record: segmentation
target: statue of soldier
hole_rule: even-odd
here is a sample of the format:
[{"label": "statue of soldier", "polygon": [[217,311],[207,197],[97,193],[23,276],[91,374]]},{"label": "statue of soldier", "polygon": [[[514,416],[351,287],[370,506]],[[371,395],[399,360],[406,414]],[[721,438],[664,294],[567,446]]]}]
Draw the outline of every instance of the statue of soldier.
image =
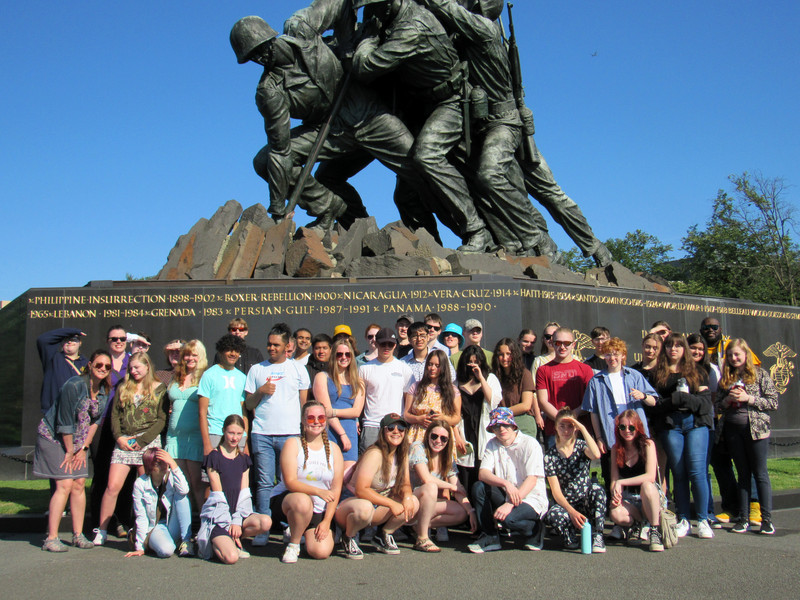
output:
[{"label": "statue of soldier", "polygon": [[[341,63],[315,30],[300,20],[294,22],[293,35],[279,35],[262,18],[251,16],[239,20],[232,29],[230,39],[239,63],[252,61],[263,66],[264,70],[257,89],[256,103],[264,119],[268,143],[254,158],[255,171],[270,184],[270,213],[275,217],[283,217],[286,211],[285,199],[294,185],[317,138],[322,122],[330,115],[337,91],[341,88],[344,75]],[[384,108],[376,95],[358,84],[351,83],[347,89],[339,92],[344,94],[340,110],[333,120],[331,131],[321,148],[318,158],[324,160],[345,156],[363,149],[401,177],[419,180],[418,175],[408,156],[414,139],[403,123]],[[340,197],[310,177],[303,189],[298,204],[317,219],[309,225],[325,229],[346,212],[346,205]],[[291,128],[291,118],[302,119],[302,125]]]},{"label": "statue of soldier", "polygon": [[420,0],[454,36],[454,43],[461,59],[467,62],[475,128],[473,143],[479,145],[477,173],[477,181],[481,191],[478,207],[495,239],[509,252],[524,255],[546,254],[551,260],[555,259],[556,247],[549,236],[543,235],[534,218],[537,212],[528,199],[516,153],[523,135],[522,123],[512,89],[509,61],[500,30],[494,22],[503,11],[503,0],[468,0],[467,8],[454,0]]},{"label": "statue of soldier", "polygon": [[[463,92],[463,76],[456,51],[442,25],[429,11],[411,0],[355,0],[354,7],[365,7],[363,20],[368,31],[376,23],[372,32],[359,43],[353,57],[353,73],[360,81],[371,82],[391,73],[398,90],[406,121],[416,136],[412,158],[450,218],[437,212],[443,223],[453,220],[464,243],[458,250],[465,252],[482,252],[495,249],[495,245],[476,209],[464,178],[446,156],[462,139],[463,117],[460,103]],[[419,113],[416,117],[409,115],[413,110]]]}]

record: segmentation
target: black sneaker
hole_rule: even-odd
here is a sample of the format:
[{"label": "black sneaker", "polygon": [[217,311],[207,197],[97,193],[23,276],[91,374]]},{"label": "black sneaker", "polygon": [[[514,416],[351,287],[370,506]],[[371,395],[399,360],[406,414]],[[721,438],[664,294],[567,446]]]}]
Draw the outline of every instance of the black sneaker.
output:
[{"label": "black sneaker", "polygon": [[342,534],[340,542],[342,551],[346,558],[360,560],[358,559],[363,559],[363,554],[356,541],[355,537],[347,537],[346,535]]},{"label": "black sneaker", "polygon": [[372,545],[380,552],[387,554],[394,555],[399,554],[400,551],[392,535],[386,532],[382,528],[378,528],[372,540]]},{"label": "black sneaker", "polygon": [[775,530],[774,526],[771,521],[766,519],[762,519],[762,521],[759,533],[766,535],[775,535]]},{"label": "black sneaker", "polygon": [[749,531],[750,526],[749,521],[745,520],[740,520],[732,527],[731,531],[735,533],[745,533]]}]

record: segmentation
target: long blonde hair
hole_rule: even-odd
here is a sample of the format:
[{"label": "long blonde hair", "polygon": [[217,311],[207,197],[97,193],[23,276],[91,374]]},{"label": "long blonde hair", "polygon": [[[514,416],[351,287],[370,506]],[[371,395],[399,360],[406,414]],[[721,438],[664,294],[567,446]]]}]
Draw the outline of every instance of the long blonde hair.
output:
[{"label": "long blonde hair", "polygon": [[[755,383],[756,379],[756,367],[753,360],[753,354],[749,346],[745,340],[741,338],[735,338],[730,340],[725,349],[725,361],[723,366],[722,375],[719,384],[722,389],[730,389],[734,383],[741,378],[744,384],[750,384]],[[728,355],[736,346],[745,352],[746,358],[742,376],[739,375],[738,369],[731,364]]]},{"label": "long blonde hair", "polygon": [[174,371],[173,380],[180,387],[188,373],[184,360],[185,356],[194,353],[198,354],[198,360],[196,368],[191,374],[191,386],[197,386],[203,373],[208,368],[207,353],[205,347],[200,340],[193,339],[182,346],[180,353],[180,359]]},{"label": "long blonde hair", "polygon": [[[337,394],[341,395],[342,389],[342,385],[339,380],[339,375],[343,372],[352,389],[352,397],[356,398],[359,394],[364,392],[364,383],[359,377],[355,349],[349,340],[344,339],[334,342],[328,362],[328,374],[332,380],[337,390]],[[346,346],[351,355],[351,361],[345,372],[339,368],[336,358],[336,349],[340,346]]]},{"label": "long blonde hair", "polygon": [[152,404],[158,404],[152,393],[156,382],[153,364],[150,358],[146,352],[135,352],[129,359],[127,372],[118,389],[118,396],[117,400],[120,406],[125,406],[132,403],[139,384],[135,381],[131,375],[131,366],[135,363],[143,364],[148,367],[148,372],[141,381],[141,385],[145,398],[145,403]]}]

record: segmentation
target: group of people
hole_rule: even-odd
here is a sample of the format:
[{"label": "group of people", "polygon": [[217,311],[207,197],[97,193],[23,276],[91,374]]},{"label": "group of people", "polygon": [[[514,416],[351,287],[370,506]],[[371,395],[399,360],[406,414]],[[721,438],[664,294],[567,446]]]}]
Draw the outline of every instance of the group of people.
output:
[{"label": "group of people", "polygon": [[[588,258],[605,268],[613,261],[608,249],[596,237],[577,204],[563,192],[533,140],[533,115],[524,105],[521,81],[513,80],[508,43],[498,23],[503,7],[502,0],[317,0],[287,18],[281,35],[260,17],[247,16],[235,23],[229,38],[239,64],[252,62],[263,68],[256,92],[256,105],[263,118],[268,142],[253,159],[256,172],[269,184],[269,212],[279,219],[292,211],[291,198],[316,219],[309,226],[327,229],[337,220],[345,227],[368,214],[361,198],[348,180],[376,159],[397,175],[394,199],[403,223],[412,229],[425,228],[438,240],[437,219],[464,241],[459,251],[480,253],[501,247],[515,255],[546,255],[552,262],[562,259],[542,216],[527,198],[529,194],[542,204]],[[306,181],[300,175],[303,164],[308,168],[318,162],[320,166]],[[303,122],[293,129],[292,118]]]},{"label": "group of people", "polygon": [[[526,328],[516,338],[502,337],[491,351],[481,347],[483,328],[478,319],[446,324],[433,312],[419,321],[401,314],[393,328],[371,323],[365,330],[366,349],[360,354],[350,327],[337,324],[332,335],[275,324],[267,334],[266,357],[246,343],[248,323],[237,317],[216,344],[212,367],[201,340],[171,340],[163,349],[168,368],[156,371],[149,353],[150,339],[115,324],[107,333],[108,350],[96,350],[87,361],[79,355],[82,332],[76,329],[54,330],[38,338],[45,374],[33,473],[53,481],[45,550],[59,552],[68,548],[58,537],[61,516],[69,499],[75,548],[105,545],[114,518],[117,536],[128,534],[131,558],[149,551],[160,557],[197,555],[230,564],[249,555],[242,542],[251,537],[253,546],[266,546],[273,524],[284,524],[284,563],[297,562],[303,541],[309,557],[327,558],[338,542],[346,558],[362,559],[361,545],[369,540],[380,553],[399,553],[395,535],[412,536],[415,550],[434,554],[449,537],[448,527],[465,525],[474,535],[467,548],[476,554],[499,549],[514,535],[526,550],[541,550],[548,528],[570,551],[579,548],[582,532],[590,527],[591,552],[606,552],[605,519],[613,521],[612,540],[649,540],[650,551],[664,550],[659,518],[667,495],[674,501],[679,538],[688,534],[695,517],[698,538],[711,538],[721,519],[733,522],[732,532],[743,533],[751,527],[751,478],[760,504],[760,534],[772,534],[770,481],[766,466],[770,412],[777,409],[778,392],[743,338],[724,339],[718,319],[705,318],[698,334],[676,334],[661,320],[642,341],[642,361],[628,368],[626,343],[601,326],[590,332],[596,353],[583,363],[574,356],[575,331],[551,321],[543,327],[540,356],[535,356],[536,333]],[[99,495],[92,541],[83,534],[89,450],[94,465],[93,494]],[[714,516],[708,465],[714,468],[726,513]],[[602,482],[589,469],[599,459]],[[192,504],[201,526],[192,531]]]}]

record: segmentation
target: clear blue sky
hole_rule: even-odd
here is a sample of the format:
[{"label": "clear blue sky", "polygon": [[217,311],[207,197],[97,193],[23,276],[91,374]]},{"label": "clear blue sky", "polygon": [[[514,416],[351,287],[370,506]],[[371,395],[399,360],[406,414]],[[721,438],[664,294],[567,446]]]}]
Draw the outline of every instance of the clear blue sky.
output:
[{"label": "clear blue sky", "polygon": [[[239,17],[257,13],[277,29],[293,11],[306,5],[300,0],[223,1],[56,2],[5,2],[0,27],[0,125],[2,218],[0,241],[4,263],[0,280],[0,299],[10,300],[32,287],[80,286],[93,279],[120,279],[157,274],[179,235],[233,197],[245,207],[267,200],[267,185],[252,171],[251,158],[266,140],[253,95],[261,70],[254,64],[238,65],[228,42],[229,29]],[[800,87],[798,80],[800,5],[796,0],[776,0],[763,4],[742,0],[643,2],[572,0],[548,3],[519,0],[514,10],[528,100],[536,116],[537,142],[563,188],[578,202],[601,240],[641,228],[678,247],[689,225],[706,222],[716,190],[727,186],[728,174],[758,170],[800,185]],[[398,218],[392,202],[393,176],[380,165],[372,165],[354,181],[380,226]],[[554,239],[566,250],[573,245],[553,223]],[[792,188],[789,199],[798,201],[798,189]]]}]

